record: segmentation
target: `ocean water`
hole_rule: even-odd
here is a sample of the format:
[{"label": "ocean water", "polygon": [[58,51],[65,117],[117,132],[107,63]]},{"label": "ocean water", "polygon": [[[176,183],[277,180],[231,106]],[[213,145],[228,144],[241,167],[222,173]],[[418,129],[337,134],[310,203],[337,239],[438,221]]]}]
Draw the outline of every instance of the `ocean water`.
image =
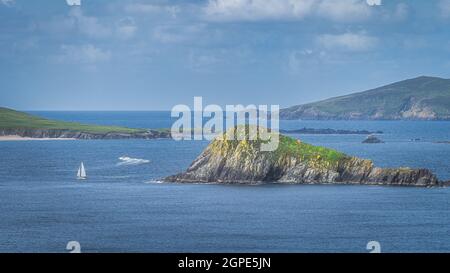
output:
[{"label": "ocean water", "polygon": [[[79,241],[82,252],[368,252],[365,247],[369,241],[380,241],[382,252],[450,252],[450,188],[431,189],[369,186],[329,186],[273,185],[250,186],[177,184],[160,183],[161,178],[184,170],[207,145],[207,141],[135,140],[87,140],[83,141],[48,141],[0,142],[0,252],[67,252],[66,245],[69,241]],[[352,155],[373,159],[376,164],[383,167],[411,166],[430,168],[443,180],[450,180],[450,145],[434,143],[450,139],[450,122],[360,121],[281,121],[282,129],[295,129],[303,127],[383,131],[382,139],[387,143],[376,145],[360,144],[365,137],[360,135],[293,135],[303,141],[338,149]],[[170,127],[172,123],[168,112],[38,112],[37,114],[51,118],[102,124],[146,128],[159,128]],[[74,179],[81,160],[85,163],[89,179],[83,182]]]}]

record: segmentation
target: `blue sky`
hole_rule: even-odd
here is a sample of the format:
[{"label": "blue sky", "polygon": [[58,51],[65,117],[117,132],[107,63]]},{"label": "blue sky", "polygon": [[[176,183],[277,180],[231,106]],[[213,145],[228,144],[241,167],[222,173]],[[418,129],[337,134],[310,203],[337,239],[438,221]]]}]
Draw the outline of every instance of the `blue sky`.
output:
[{"label": "blue sky", "polygon": [[422,75],[429,75],[450,78],[450,0],[212,0],[208,1],[130,0],[81,0],[81,6],[69,6],[65,0],[0,0],[0,105],[25,110],[169,110],[176,104],[193,104],[193,96],[204,96],[204,104],[279,104],[284,107],[364,90],[384,84]]}]

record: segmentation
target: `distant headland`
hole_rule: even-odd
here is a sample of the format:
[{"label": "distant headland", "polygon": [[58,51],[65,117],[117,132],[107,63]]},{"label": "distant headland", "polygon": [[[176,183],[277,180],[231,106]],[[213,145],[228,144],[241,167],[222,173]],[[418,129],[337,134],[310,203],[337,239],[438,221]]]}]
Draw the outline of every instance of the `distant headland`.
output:
[{"label": "distant headland", "polygon": [[416,78],[403,81],[366,91],[338,97],[332,98],[317,102],[294,106],[280,110],[280,118],[285,119],[324,120],[450,120],[450,79],[423,76]]},{"label": "distant headland", "polygon": [[166,129],[137,129],[115,126],[105,126],[84,124],[73,122],[60,121],[47,119],[32,115],[22,112],[0,107],[0,136],[4,137],[4,140],[35,139],[147,139],[170,138],[170,131]]}]

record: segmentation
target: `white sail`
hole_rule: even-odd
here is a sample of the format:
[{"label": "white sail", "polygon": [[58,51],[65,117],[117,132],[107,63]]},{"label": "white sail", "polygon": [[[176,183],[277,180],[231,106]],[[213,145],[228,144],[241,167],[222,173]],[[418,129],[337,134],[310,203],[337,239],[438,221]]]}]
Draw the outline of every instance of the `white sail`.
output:
[{"label": "white sail", "polygon": [[83,162],[81,162],[81,164],[78,170],[77,174],[77,178],[80,179],[86,179],[87,177],[85,168]]},{"label": "white sail", "polygon": [[86,177],[86,173],[85,168],[83,162],[81,164],[81,177]]}]

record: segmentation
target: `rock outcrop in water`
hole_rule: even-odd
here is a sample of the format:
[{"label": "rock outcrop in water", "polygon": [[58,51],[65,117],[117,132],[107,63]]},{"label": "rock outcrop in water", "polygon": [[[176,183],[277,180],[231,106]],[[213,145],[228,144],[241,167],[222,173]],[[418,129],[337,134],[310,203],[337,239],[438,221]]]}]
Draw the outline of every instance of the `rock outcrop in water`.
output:
[{"label": "rock outcrop in water", "polygon": [[384,143],[384,142],[375,136],[374,135],[370,135],[361,143],[368,144],[375,144]]},{"label": "rock outcrop in water", "polygon": [[270,183],[315,184],[351,184],[415,186],[426,187],[437,186],[441,184],[435,175],[427,169],[398,168],[386,169],[375,167],[372,161],[349,156],[334,150],[307,144],[292,138],[280,135],[280,143],[278,149],[273,152],[260,152],[261,141],[214,140],[191,165],[186,172],[164,178],[168,182],[199,183],[218,183],[241,184]]},{"label": "rock outcrop in water", "polygon": [[171,138],[170,131],[154,130],[149,130],[141,132],[132,133],[118,132],[112,132],[98,133],[78,131],[67,130],[51,129],[14,129],[0,129],[0,136],[16,135],[21,137],[38,138],[68,138],[89,140],[90,139],[148,139]]}]

